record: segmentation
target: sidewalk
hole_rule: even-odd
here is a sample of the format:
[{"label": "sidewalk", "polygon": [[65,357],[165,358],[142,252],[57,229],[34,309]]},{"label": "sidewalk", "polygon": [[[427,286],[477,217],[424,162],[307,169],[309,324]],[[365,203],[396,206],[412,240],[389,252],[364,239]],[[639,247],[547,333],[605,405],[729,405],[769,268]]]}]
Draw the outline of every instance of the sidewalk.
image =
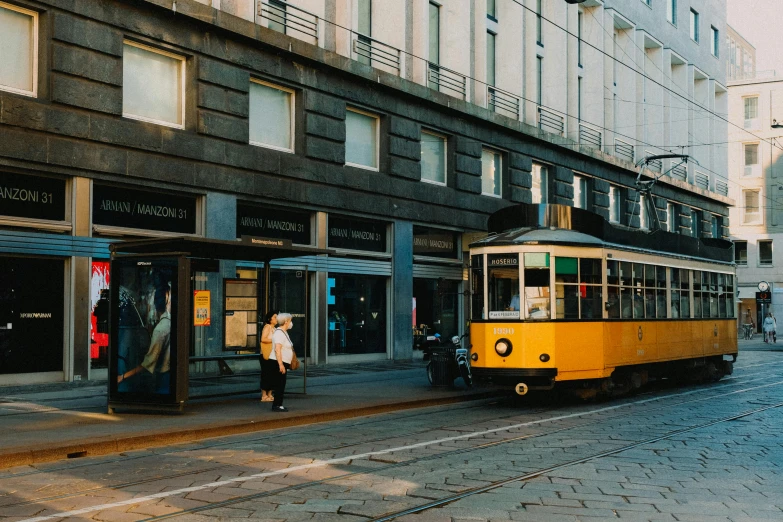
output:
[{"label": "sidewalk", "polygon": [[286,394],[285,405],[291,409],[288,413],[272,413],[270,403],[260,403],[258,393],[215,399],[202,399],[187,403],[183,414],[107,413],[106,382],[38,386],[0,390],[0,468],[85,456],[92,456],[166,445],[214,437],[350,418],[389,411],[445,404],[494,396],[491,390],[465,387],[459,378],[455,387],[432,387],[427,380],[424,361],[397,364],[388,362],[330,369],[315,369],[307,380],[307,394]]}]

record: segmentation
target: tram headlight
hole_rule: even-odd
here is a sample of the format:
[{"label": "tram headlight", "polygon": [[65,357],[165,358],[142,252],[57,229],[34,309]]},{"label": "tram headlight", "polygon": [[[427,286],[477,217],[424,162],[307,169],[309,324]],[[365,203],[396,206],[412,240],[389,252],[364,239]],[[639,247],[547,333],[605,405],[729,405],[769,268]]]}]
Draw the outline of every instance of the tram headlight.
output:
[{"label": "tram headlight", "polygon": [[512,344],[510,340],[503,338],[496,341],[495,346],[495,350],[498,355],[502,357],[506,357],[510,355],[512,351]]}]

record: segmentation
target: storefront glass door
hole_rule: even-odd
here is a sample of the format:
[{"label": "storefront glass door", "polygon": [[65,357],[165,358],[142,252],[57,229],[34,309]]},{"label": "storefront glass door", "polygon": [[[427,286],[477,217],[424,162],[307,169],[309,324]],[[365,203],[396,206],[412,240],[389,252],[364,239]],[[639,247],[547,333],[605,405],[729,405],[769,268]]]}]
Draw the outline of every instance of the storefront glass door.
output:
[{"label": "storefront glass door", "polygon": [[415,278],[413,284],[414,309],[413,314],[413,326],[423,335],[425,328],[429,335],[437,333],[446,338],[462,334],[459,327],[459,317],[458,300],[459,282],[451,280]]},{"label": "storefront glass door", "polygon": [[328,306],[328,333],[329,355],[387,353],[386,341],[387,335],[386,323],[387,277],[359,275],[330,275],[327,285],[329,289]]}]

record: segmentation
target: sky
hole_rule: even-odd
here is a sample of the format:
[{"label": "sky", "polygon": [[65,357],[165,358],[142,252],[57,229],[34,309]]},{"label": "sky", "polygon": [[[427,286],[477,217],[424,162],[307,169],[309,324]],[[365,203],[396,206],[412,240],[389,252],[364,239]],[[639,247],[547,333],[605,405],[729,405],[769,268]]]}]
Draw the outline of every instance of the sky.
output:
[{"label": "sky", "polygon": [[757,61],[756,70],[760,71],[773,69],[778,71],[778,74],[783,75],[783,0],[727,0],[728,16],[728,23],[756,48],[756,55]]}]

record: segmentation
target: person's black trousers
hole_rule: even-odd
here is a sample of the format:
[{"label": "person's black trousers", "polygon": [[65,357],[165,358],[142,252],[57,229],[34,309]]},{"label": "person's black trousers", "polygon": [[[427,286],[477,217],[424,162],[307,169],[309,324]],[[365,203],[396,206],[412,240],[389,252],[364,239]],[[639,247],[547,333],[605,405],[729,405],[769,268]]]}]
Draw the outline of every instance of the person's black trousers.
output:
[{"label": "person's black trousers", "polygon": [[287,372],[290,371],[290,363],[283,363],[286,370],[285,374],[279,372],[279,364],[275,361],[276,366],[276,372],[277,372],[275,385],[273,391],[274,395],[274,399],[272,407],[275,408],[283,405],[283,402],[286,384]]}]

